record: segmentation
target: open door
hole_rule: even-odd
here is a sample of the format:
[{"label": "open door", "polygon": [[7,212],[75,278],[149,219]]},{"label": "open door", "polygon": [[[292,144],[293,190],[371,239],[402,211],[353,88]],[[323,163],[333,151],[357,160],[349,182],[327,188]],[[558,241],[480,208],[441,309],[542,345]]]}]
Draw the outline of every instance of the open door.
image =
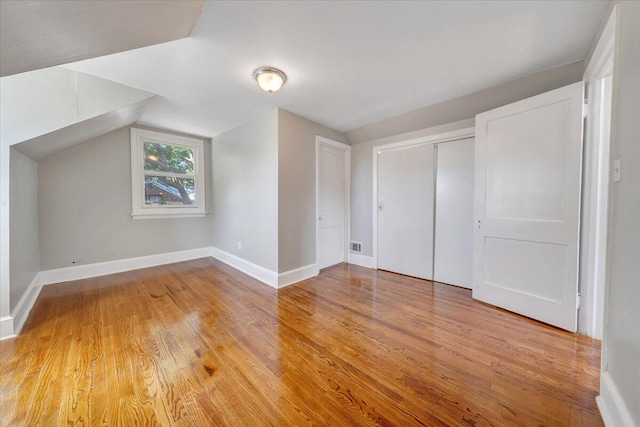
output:
[{"label": "open door", "polygon": [[573,332],[577,331],[579,224],[580,204],[583,115],[583,83],[581,82],[480,114],[476,118],[474,255],[474,298]]}]

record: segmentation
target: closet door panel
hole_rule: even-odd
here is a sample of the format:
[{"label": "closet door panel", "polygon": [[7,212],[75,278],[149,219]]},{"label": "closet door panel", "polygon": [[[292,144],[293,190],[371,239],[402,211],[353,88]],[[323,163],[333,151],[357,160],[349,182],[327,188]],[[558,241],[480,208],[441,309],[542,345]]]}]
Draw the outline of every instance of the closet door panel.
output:
[{"label": "closet door panel", "polygon": [[446,142],[436,145],[437,158],[435,215],[434,258],[434,280],[440,282],[472,289],[473,279],[473,228],[474,206],[474,138]]},{"label": "closet door panel", "polygon": [[377,154],[378,174],[377,178],[378,198],[378,253],[377,266],[381,269],[416,277],[431,280],[433,276],[434,184],[434,145],[417,145],[381,151]]}]

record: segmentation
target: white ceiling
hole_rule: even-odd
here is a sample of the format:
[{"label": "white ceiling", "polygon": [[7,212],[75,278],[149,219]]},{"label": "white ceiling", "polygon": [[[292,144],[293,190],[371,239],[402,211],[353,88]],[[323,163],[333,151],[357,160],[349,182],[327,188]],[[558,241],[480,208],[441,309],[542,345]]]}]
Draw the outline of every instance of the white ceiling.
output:
[{"label": "white ceiling", "polygon": [[3,0],[0,4],[0,75],[4,76],[132,49],[187,37],[191,34],[204,4],[204,0],[186,0],[182,1],[168,0],[89,1],[33,0],[9,1]]},{"label": "white ceiling", "polygon": [[[541,71],[584,59],[607,6],[607,1],[443,1],[417,2],[215,2],[207,3],[190,38],[83,61],[67,67],[159,94],[141,117],[140,123],[206,136],[213,136],[250,120],[255,114],[277,106],[342,131]],[[271,95],[259,91],[251,73],[260,66],[273,66],[283,69],[290,79],[280,92]]]}]

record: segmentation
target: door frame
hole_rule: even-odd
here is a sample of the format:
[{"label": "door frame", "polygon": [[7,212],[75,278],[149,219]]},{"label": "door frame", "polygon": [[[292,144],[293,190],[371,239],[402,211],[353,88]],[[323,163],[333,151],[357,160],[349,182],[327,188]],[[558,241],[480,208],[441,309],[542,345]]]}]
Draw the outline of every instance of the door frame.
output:
[{"label": "door frame", "polygon": [[315,162],[316,174],[315,222],[316,226],[315,233],[316,243],[315,247],[316,257],[316,266],[318,266],[319,256],[319,235],[318,231],[319,225],[319,154],[320,146],[323,145],[342,150],[345,154],[345,169],[344,196],[345,200],[344,221],[344,258],[343,262],[347,263],[348,259],[350,234],[350,222],[351,200],[350,196],[351,178],[351,146],[347,144],[336,141],[317,135],[316,140],[315,154],[316,158]]},{"label": "door frame", "polygon": [[475,137],[475,127],[469,127],[463,129],[417,138],[410,139],[401,141],[372,147],[373,165],[373,191],[372,216],[373,246],[372,269],[378,269],[378,154],[386,151],[413,146],[434,144]]},{"label": "door frame", "polygon": [[[611,174],[613,161],[611,148],[613,139],[611,122],[612,112],[613,84],[607,85],[603,79],[613,76],[617,11],[618,7],[614,6],[585,70],[583,78],[587,96],[585,113],[586,118],[584,143],[583,186],[581,213],[581,221],[584,225],[582,229],[580,255],[580,307],[578,333],[602,340],[606,319],[606,297],[608,284],[610,223],[612,203],[613,185]],[[607,356],[602,354],[603,367]]]}]

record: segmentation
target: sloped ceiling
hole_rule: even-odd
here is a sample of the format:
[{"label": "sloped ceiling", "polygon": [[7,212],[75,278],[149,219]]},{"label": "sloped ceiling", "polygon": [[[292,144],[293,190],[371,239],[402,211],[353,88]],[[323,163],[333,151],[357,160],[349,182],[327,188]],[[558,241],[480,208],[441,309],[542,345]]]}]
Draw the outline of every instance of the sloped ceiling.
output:
[{"label": "sloped ceiling", "polygon": [[72,124],[26,141],[13,145],[14,148],[33,160],[38,160],[58,151],[62,150],[132,124],[140,118],[152,98],[147,98],[132,104],[124,106]]},{"label": "sloped ceiling", "polygon": [[143,113],[145,108],[154,98],[154,94],[96,77],[58,67],[53,67],[5,77],[0,80],[0,143],[12,146],[29,157],[36,160],[54,152],[130,124],[136,122]]},{"label": "sloped ceiling", "polygon": [[205,2],[204,0],[134,0],[120,1],[2,0],[0,4],[0,77],[75,61],[156,44],[187,37],[191,34]]},{"label": "sloped ceiling", "polygon": [[[423,2],[381,1],[345,2],[238,2],[208,1],[190,38],[70,64],[70,68],[159,94],[140,119],[141,123],[206,136],[214,136],[248,121],[258,113],[278,106],[341,131],[347,131],[368,123],[447,100],[535,73],[584,60],[609,1],[559,1],[427,1]],[[290,78],[281,91],[271,94],[260,92],[252,78],[252,71],[261,66],[275,66],[285,71]]]}]

